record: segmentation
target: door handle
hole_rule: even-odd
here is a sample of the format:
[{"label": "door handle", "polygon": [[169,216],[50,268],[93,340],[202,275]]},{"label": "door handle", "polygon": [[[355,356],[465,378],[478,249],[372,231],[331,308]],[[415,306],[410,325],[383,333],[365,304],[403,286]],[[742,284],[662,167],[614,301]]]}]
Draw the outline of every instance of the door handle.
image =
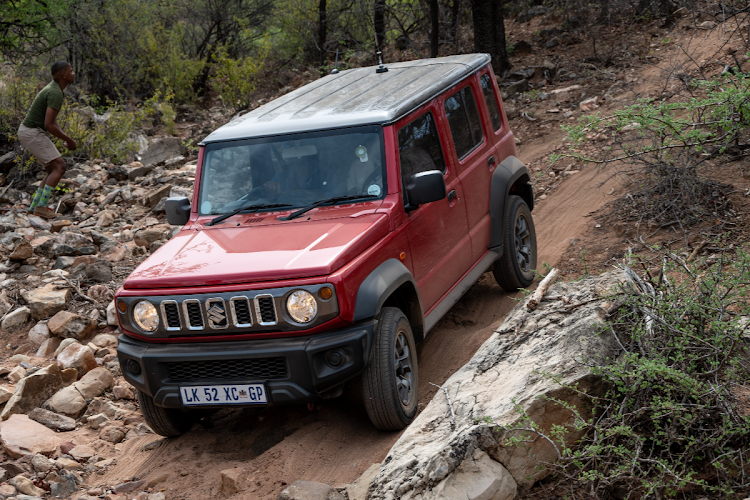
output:
[{"label": "door handle", "polygon": [[448,194],[448,199],[449,203],[453,202],[457,195],[455,190],[451,190]]},{"label": "door handle", "polygon": [[494,156],[490,156],[487,161],[489,167],[495,164],[495,160]]}]

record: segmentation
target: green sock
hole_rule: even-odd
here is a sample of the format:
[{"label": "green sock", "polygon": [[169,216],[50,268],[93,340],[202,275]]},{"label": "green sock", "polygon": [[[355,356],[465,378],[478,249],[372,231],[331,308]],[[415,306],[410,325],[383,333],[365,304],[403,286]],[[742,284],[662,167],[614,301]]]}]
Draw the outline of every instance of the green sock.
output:
[{"label": "green sock", "polygon": [[52,186],[48,185],[45,185],[42,193],[38,202],[37,206],[46,208],[48,202],[53,190]]},{"label": "green sock", "polygon": [[43,193],[43,186],[40,186],[37,190],[32,200],[31,204],[29,208],[29,211],[33,211],[35,207],[39,204],[39,201]]}]

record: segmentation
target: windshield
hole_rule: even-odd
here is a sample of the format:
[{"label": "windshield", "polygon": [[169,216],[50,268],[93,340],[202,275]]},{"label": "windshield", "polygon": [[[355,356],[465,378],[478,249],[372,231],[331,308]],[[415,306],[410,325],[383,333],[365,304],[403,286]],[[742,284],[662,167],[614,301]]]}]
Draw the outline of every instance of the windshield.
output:
[{"label": "windshield", "polygon": [[224,214],[248,205],[285,204],[290,209],[307,205],[324,199],[342,196],[369,196],[371,200],[385,197],[386,176],[383,158],[382,129],[379,125],[353,128],[210,144],[206,146],[202,173],[198,211],[200,215],[213,215]]}]

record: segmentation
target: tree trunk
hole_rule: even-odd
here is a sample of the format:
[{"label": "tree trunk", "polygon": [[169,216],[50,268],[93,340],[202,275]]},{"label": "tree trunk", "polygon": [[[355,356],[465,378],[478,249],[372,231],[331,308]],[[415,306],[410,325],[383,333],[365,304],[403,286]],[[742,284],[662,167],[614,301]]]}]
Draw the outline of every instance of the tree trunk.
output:
[{"label": "tree trunk", "polygon": [[439,39],[439,9],[438,0],[430,0],[429,3],[431,24],[430,39],[430,57],[438,57]]},{"label": "tree trunk", "polygon": [[320,65],[325,65],[326,55],[325,47],[327,34],[327,17],[326,4],[327,0],[319,0],[319,12],[318,47],[320,54]]},{"label": "tree trunk", "polygon": [[490,54],[494,71],[498,74],[502,74],[511,68],[506,49],[503,9],[500,0],[472,0],[472,15],[474,27],[474,52],[481,52]]},{"label": "tree trunk", "polygon": [[458,28],[460,24],[461,6],[461,0],[453,0],[451,7],[451,34],[450,32],[451,39],[455,46],[456,51],[458,48]]},{"label": "tree trunk", "polygon": [[382,50],[385,44],[385,0],[375,0],[374,7],[374,25],[376,38],[377,50]]}]

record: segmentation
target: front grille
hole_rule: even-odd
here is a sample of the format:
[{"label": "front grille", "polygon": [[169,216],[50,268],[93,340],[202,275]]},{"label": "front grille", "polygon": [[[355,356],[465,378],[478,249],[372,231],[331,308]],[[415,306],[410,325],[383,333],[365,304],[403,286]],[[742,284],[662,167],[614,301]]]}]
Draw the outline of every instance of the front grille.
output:
[{"label": "front grille", "polygon": [[234,309],[234,318],[236,326],[245,327],[252,326],[252,318],[248,299],[244,297],[239,297],[231,299],[232,306]]},{"label": "front grille", "polygon": [[185,301],[184,303],[189,325],[192,329],[203,329],[203,320],[200,303],[196,301],[192,302]]},{"label": "front grille", "polygon": [[166,300],[163,304],[164,312],[166,319],[166,324],[169,329],[179,329],[181,325],[178,307],[176,302],[166,302]]},{"label": "front grille", "polygon": [[272,379],[282,379],[287,377],[287,366],[284,357],[275,357],[271,358],[264,358],[241,360],[209,361],[177,362],[166,363],[167,374],[171,382],[185,382],[219,380],[249,380]]},{"label": "front grille", "polygon": [[260,323],[264,325],[268,325],[275,324],[277,320],[273,297],[269,296],[264,296],[260,297],[256,297],[256,305]]}]

